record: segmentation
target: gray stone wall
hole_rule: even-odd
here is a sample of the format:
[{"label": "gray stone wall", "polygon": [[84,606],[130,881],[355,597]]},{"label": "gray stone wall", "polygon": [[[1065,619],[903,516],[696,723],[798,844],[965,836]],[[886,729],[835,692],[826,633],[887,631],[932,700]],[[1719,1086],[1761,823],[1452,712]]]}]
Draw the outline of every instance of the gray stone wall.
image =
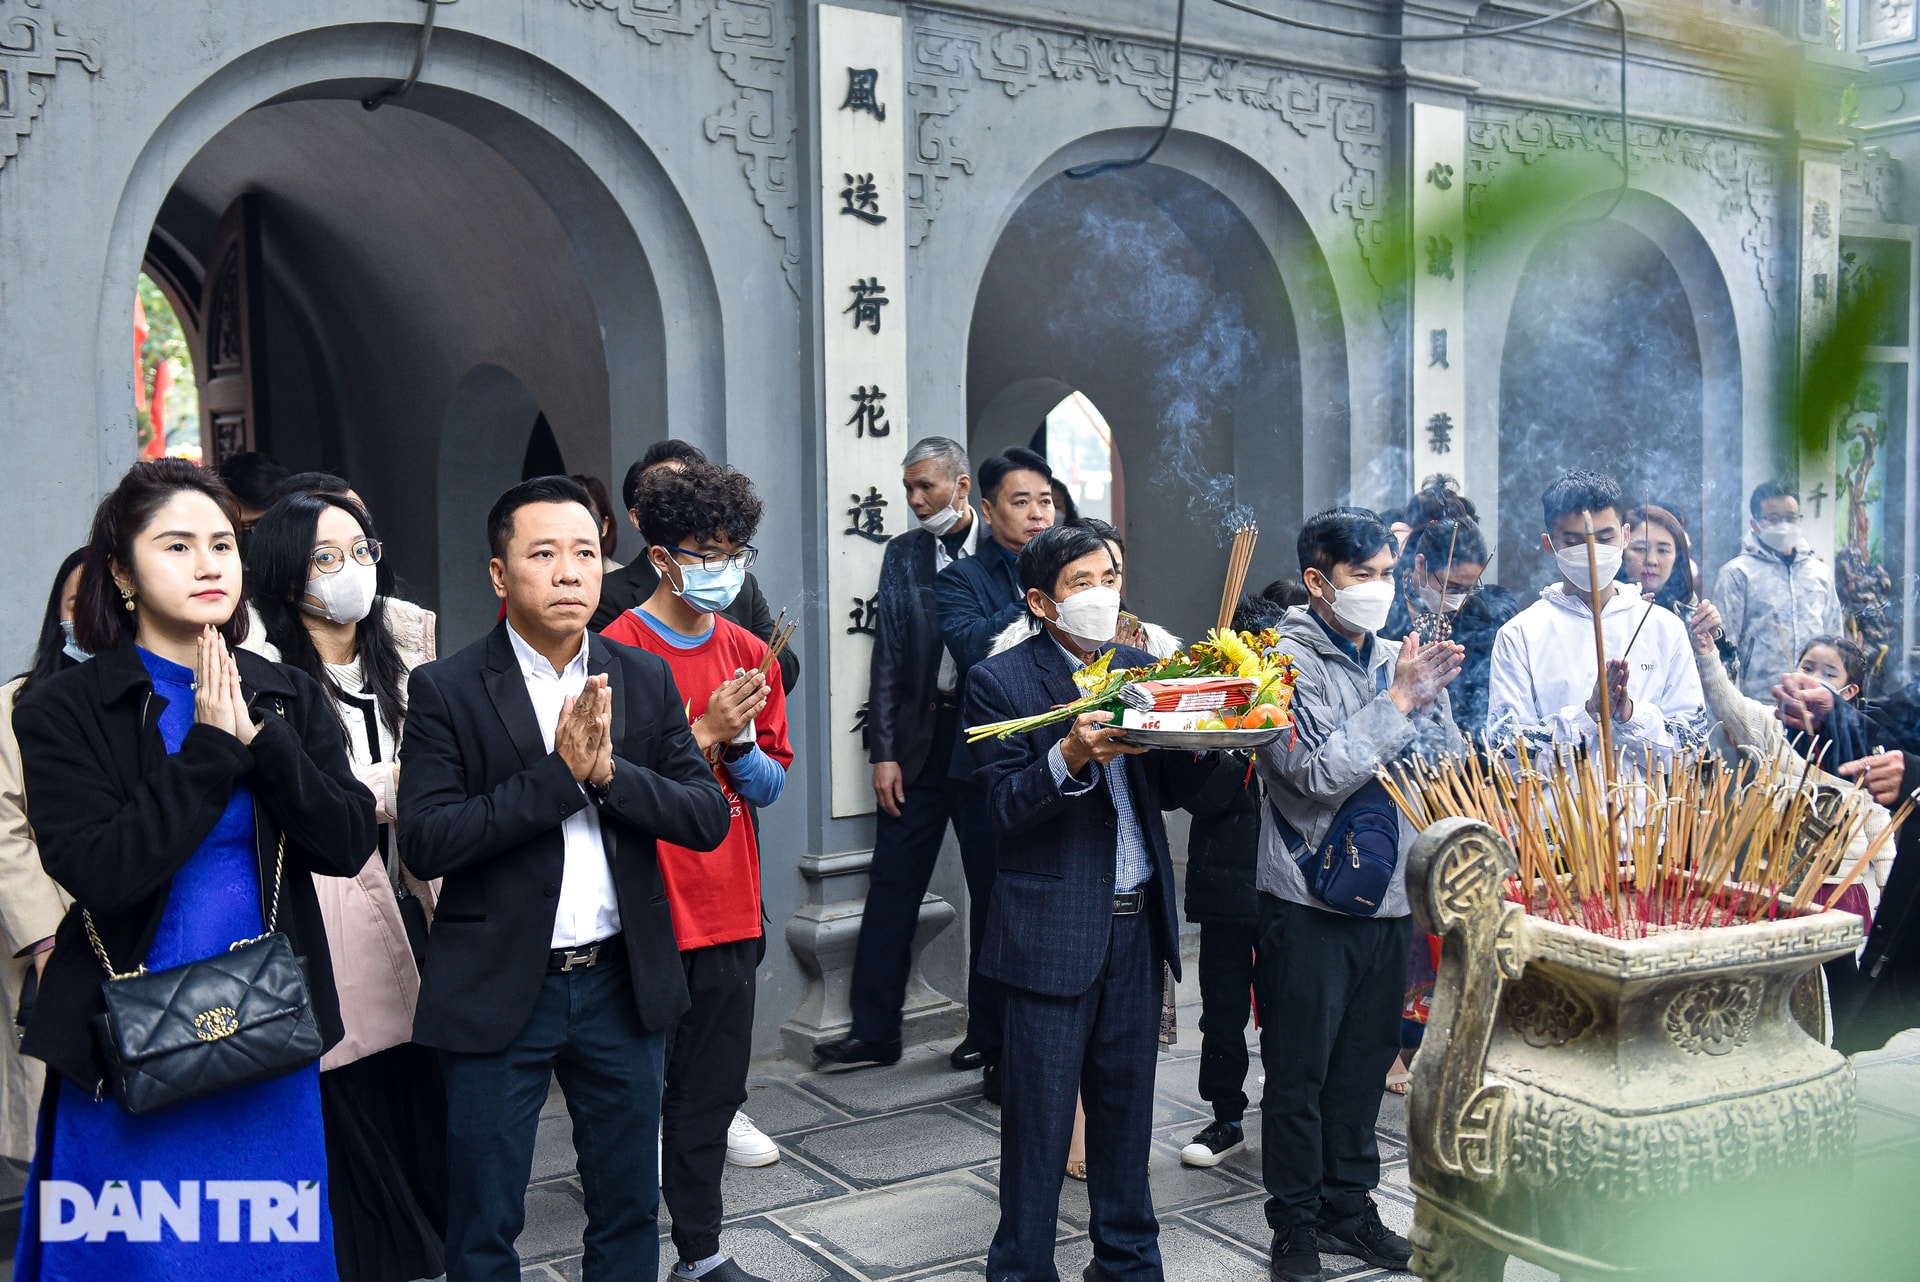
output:
[{"label": "gray stone wall", "polygon": [[[769,1052],[807,985],[782,932],[810,894],[802,858],[856,880],[871,822],[830,817],[827,788],[824,641],[842,613],[820,597],[832,509],[822,481],[813,156],[814,6],[801,0],[465,0],[442,6],[418,88],[369,115],[356,101],[407,72],[424,8],[413,0],[177,6],[162,24],[134,0],[0,0],[0,341],[0,418],[9,456],[0,521],[18,552],[0,570],[16,609],[0,619],[0,652],[23,660],[52,569],[134,451],[125,301],[155,234],[195,269],[224,203],[250,189],[266,204],[276,452],[345,471],[370,499],[406,584],[442,614],[448,651],[491,622],[479,516],[517,471],[533,417],[545,414],[570,468],[617,479],[649,441],[677,434],[753,474],[769,499],[757,572],[773,605],[799,610],[807,669],[793,712],[799,758],[786,797],[763,828],[769,929],[758,1037]],[[1060,0],[1059,4],[868,5],[905,16],[912,434],[1005,436],[1053,389],[1083,385],[1114,419],[1128,471],[1132,604],[1189,636],[1207,623],[1227,554],[1218,534],[1228,512],[1251,509],[1265,532],[1255,577],[1293,572],[1290,540],[1302,515],[1339,500],[1392,503],[1407,488],[1409,340],[1396,280],[1410,102],[1465,107],[1469,201],[1499,174],[1564,167],[1559,222],[1604,210],[1621,148],[1604,20],[1467,45],[1395,46],[1290,31],[1193,0],[1176,127],[1149,168],[1060,190],[1065,167],[1137,151],[1161,124],[1171,94],[1170,5],[1153,0]],[[1699,356],[1702,472],[1719,499],[1707,536],[1718,560],[1738,542],[1738,491],[1791,463],[1778,410],[1794,368],[1798,161],[1813,136],[1847,167],[1848,217],[1907,221],[1897,174],[1915,139],[1911,63],[1882,49],[1871,77],[1851,54],[1805,54],[1743,22],[1754,6],[1632,4],[1632,190],[1612,216],[1657,246],[1684,287]],[[1501,492],[1512,450],[1558,447],[1501,430],[1501,371],[1509,313],[1542,233],[1466,246],[1468,419],[1461,425],[1462,478],[1494,528],[1533,495]],[[1145,303],[1159,277],[1145,260],[1087,290],[1040,267],[1103,268],[1097,246],[1018,241],[1060,200],[1154,237],[1209,308],[1233,306],[1248,340],[1170,326]],[[1891,157],[1862,153],[1855,135],[1805,128],[1752,74],[1761,56],[1805,58],[1862,81],[1862,124]],[[1167,432],[1183,357],[1252,354],[1209,387],[1190,438]],[[1370,15],[1346,6],[1293,6],[1336,25],[1425,29],[1477,6],[1384,4]],[[957,926],[932,944],[924,971],[936,988],[958,993],[964,954]],[[1542,577],[1515,517],[1497,575],[1524,595]],[[1778,4],[1765,21],[1812,43],[1807,13]],[[1605,408],[1586,403],[1561,431],[1604,431]],[[965,895],[950,858],[934,890],[957,904]],[[1022,275],[1051,282],[1044,300],[1022,297]]]}]

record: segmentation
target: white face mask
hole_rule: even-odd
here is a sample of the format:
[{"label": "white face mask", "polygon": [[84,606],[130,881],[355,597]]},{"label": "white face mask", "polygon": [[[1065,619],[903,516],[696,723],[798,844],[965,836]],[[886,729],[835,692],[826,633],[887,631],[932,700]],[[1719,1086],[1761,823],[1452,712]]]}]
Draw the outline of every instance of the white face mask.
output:
[{"label": "white face mask", "polygon": [[[1588,547],[1584,542],[1571,547],[1559,549],[1554,555],[1564,577],[1582,592],[1591,593],[1594,589],[1590,576]],[[1616,576],[1622,563],[1624,550],[1621,546],[1596,543],[1593,547],[1594,561],[1601,584],[1610,583]]]},{"label": "white face mask", "polygon": [[936,537],[945,536],[961,519],[964,510],[950,505],[940,509],[927,517],[919,519],[920,528]]},{"label": "white face mask", "polygon": [[1095,648],[1111,641],[1117,629],[1121,600],[1118,590],[1110,587],[1093,587],[1055,602],[1058,627],[1087,648]]},{"label": "white face mask", "polygon": [[1377,580],[1336,589],[1331,609],[1337,621],[1345,627],[1363,633],[1375,633],[1387,622],[1395,595],[1394,585],[1388,580]]},{"label": "white face mask", "polygon": [[308,581],[305,589],[307,596],[319,601],[318,607],[305,598],[299,602],[300,608],[307,613],[324,618],[336,624],[355,624],[365,619],[370,612],[376,594],[377,576],[375,567],[349,559],[338,571]]},{"label": "white face mask", "polygon": [[1454,613],[1463,608],[1471,594],[1467,592],[1456,592],[1444,593],[1438,588],[1430,584],[1417,587],[1414,594],[1428,614]]},{"label": "white face mask", "polygon": [[1763,544],[1776,553],[1784,556],[1794,551],[1799,545],[1802,535],[1802,526],[1797,522],[1775,526],[1762,525],[1756,534]]}]

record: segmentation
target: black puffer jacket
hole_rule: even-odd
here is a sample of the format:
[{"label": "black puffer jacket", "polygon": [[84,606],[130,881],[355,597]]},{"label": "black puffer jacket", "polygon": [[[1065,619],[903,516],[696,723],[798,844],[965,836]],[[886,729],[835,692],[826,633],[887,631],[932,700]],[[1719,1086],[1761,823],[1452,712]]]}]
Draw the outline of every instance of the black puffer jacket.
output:
[{"label": "black puffer jacket", "polygon": [[168,754],[157,724],[164,707],[133,644],[125,644],[33,687],[15,711],[29,817],[46,871],[77,900],[59,929],[21,1050],[90,1092],[102,1092],[104,1071],[93,1042],[91,1020],[103,1010],[103,970],[85,937],[81,908],[90,909],[107,954],[117,969],[131,969],[146,957],[165,909],[174,875],[201,847],[242,779],[253,789],[263,921],[274,879],[274,852],[284,831],[286,855],[277,926],[305,961],[312,1004],[326,1047],[343,1035],[326,938],[311,875],[353,876],[377,841],[373,797],[352,773],[340,730],[319,685],[304,673],[240,649],[234,656],[247,700],[261,726],[249,746],[218,728],[193,724],[177,753]]},{"label": "black puffer jacket", "polygon": [[1184,808],[1193,816],[1188,847],[1185,906],[1186,919],[1201,924],[1254,924],[1258,915],[1258,897],[1255,886],[1258,856],[1261,792],[1257,776],[1250,771],[1248,758],[1242,753],[1225,753],[1196,798]]}]

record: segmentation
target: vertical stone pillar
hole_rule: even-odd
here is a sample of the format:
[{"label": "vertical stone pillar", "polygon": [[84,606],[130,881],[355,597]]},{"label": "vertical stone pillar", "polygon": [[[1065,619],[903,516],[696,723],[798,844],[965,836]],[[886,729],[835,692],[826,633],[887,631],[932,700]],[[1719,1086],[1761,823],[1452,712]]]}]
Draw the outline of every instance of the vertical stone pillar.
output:
[{"label": "vertical stone pillar", "polygon": [[[1800,209],[1799,214],[1797,372],[1804,385],[1821,342],[1831,334],[1837,313],[1840,284],[1839,224],[1842,188],[1841,167],[1837,160],[1808,158],[1800,162]],[[1815,551],[1831,564],[1839,541],[1835,535],[1841,507],[1835,495],[1839,487],[1833,421],[1820,423],[1797,423],[1799,483],[1805,537]]]},{"label": "vertical stone pillar", "polygon": [[[875,806],[863,731],[884,544],[912,525],[899,489],[899,463],[912,438],[908,408],[905,125],[913,117],[905,95],[903,26],[897,15],[823,4],[817,7],[815,130],[818,148],[815,224],[819,229],[819,333],[827,542],[830,814],[835,820],[869,815]],[[817,1043],[845,1035],[850,1026],[849,991],[873,852],[859,850],[800,858],[808,900],[786,925],[786,938],[807,977],[807,993],[780,1031],[784,1051],[804,1063]],[[907,995],[905,1036],[917,1040],[946,1034],[964,1023],[963,1008],[926,984],[917,971],[922,950],[957,917],[953,906],[929,894],[922,901]]]},{"label": "vertical stone pillar", "polygon": [[1466,408],[1466,353],[1465,112],[1461,107],[1414,100],[1408,104],[1406,153],[1408,157],[1410,314],[1409,373],[1410,434],[1414,484],[1440,471],[1466,481],[1470,436]]},{"label": "vertical stone pillar", "polygon": [[[785,935],[807,978],[807,991],[797,1009],[781,1027],[782,1047],[788,1058],[809,1063],[814,1045],[847,1035],[851,1022],[849,999],[852,968],[864,907],[871,851],[822,856],[809,854],[801,857],[800,870],[807,885],[807,902],[788,922]],[[965,1008],[931,987],[920,974],[920,958],[927,945],[957,918],[954,906],[930,892],[923,899],[913,945],[913,958],[903,1011],[903,1040],[912,1044],[956,1034],[965,1028]]]}]

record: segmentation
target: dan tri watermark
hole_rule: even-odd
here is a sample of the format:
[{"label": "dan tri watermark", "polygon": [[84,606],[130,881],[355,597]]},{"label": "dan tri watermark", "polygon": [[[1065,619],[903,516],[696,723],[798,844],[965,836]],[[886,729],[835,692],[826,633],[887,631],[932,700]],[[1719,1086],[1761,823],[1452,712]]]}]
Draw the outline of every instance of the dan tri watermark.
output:
[{"label": "dan tri watermark", "polygon": [[102,1242],[117,1234],[129,1242],[161,1242],[163,1233],[180,1242],[319,1242],[321,1229],[321,1188],[318,1181],[224,1180],[182,1181],[173,1187],[161,1181],[110,1181],[102,1185],[96,1197],[87,1187],[70,1181],[48,1180],[40,1182],[39,1229],[43,1242],[79,1241]]}]

